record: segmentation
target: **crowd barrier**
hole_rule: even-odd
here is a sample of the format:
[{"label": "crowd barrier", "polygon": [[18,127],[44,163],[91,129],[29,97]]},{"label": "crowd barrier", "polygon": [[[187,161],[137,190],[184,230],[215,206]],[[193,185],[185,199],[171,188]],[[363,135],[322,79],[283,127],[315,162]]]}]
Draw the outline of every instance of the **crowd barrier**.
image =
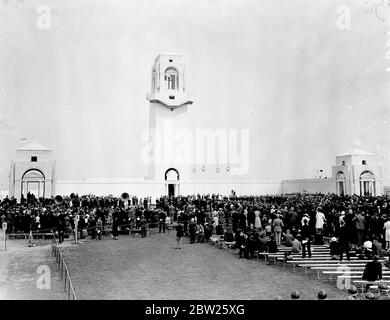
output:
[{"label": "crowd barrier", "polygon": [[56,264],[58,265],[58,270],[57,270],[60,274],[60,279],[65,281],[64,282],[64,290],[66,293],[68,301],[69,300],[77,300],[74,288],[72,282],[68,267],[64,260],[61,250],[59,247],[59,244],[53,232],[52,234],[53,238],[52,249],[52,255],[55,256],[56,260]]}]

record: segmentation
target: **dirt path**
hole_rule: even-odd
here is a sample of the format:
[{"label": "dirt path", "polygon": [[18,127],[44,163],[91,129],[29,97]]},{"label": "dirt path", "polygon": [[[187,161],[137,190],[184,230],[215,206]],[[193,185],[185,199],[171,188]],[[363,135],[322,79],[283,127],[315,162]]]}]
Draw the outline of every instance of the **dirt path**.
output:
[{"label": "dirt path", "polygon": [[65,258],[69,266],[78,299],[274,299],[277,295],[289,300],[292,290],[300,290],[302,299],[315,299],[318,291],[324,288],[328,293],[329,299],[343,299],[347,296],[333,285],[318,281],[305,275],[276,266],[268,266],[263,261],[238,259],[236,253],[216,248],[207,244],[189,244],[186,238],[182,250],[174,249],[175,239],[173,235],[161,234],[156,234],[150,237],[145,238],[122,236],[116,241],[106,238],[100,241],[88,241],[79,245],[65,245],[64,250]]},{"label": "dirt path", "polygon": [[[30,300],[65,299],[66,295],[62,288],[62,283],[59,279],[56,271],[55,260],[51,256],[50,241],[37,241],[38,246],[28,247],[26,240],[11,240],[7,242],[7,252],[0,251],[0,299],[15,299]],[[39,289],[37,283],[41,274],[38,274],[37,270],[39,266],[48,266],[43,268],[50,270],[50,289]]]}]

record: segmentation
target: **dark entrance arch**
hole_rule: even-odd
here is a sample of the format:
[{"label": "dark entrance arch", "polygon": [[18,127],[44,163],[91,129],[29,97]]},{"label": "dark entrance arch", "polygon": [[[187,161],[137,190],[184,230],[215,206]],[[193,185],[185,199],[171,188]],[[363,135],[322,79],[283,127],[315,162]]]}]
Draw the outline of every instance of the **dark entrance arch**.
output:
[{"label": "dark entrance arch", "polygon": [[45,176],[43,172],[39,169],[35,168],[31,168],[27,170],[26,170],[23,175],[21,181],[21,193],[25,198],[29,192],[33,194],[37,197],[37,198],[46,196],[45,195]]},{"label": "dark entrance arch", "polygon": [[180,175],[177,169],[173,168],[170,168],[166,170],[164,177],[165,177],[166,193],[169,197],[173,196],[177,196],[179,193],[180,179]]}]

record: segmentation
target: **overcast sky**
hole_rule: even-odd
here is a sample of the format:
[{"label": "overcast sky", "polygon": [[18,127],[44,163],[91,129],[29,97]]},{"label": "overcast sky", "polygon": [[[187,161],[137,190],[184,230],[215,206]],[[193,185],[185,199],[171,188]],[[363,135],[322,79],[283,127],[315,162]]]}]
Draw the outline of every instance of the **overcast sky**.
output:
[{"label": "overcast sky", "polygon": [[[390,11],[382,1],[340,0],[325,1],[293,0],[223,0],[167,0],[161,1],[55,0],[45,1],[1,0],[0,8],[0,182],[8,187],[9,164],[15,155],[15,149],[30,139],[52,148],[57,162],[58,177],[62,180],[89,178],[142,178],[147,171],[141,160],[141,133],[148,127],[149,105],[145,97],[150,87],[150,69],[156,56],[166,51],[182,54],[186,64],[186,91],[194,97],[194,104],[190,106],[192,130],[201,128],[250,129],[250,166],[248,174],[235,179],[267,180],[314,177],[320,168],[330,177],[336,154],[357,147],[375,153],[383,164],[385,184],[390,185],[390,111],[389,104],[390,74],[384,71],[390,64],[386,57]],[[51,28],[42,30],[37,27],[39,5],[48,5],[51,10]],[[341,4],[351,9],[351,29],[340,30],[338,22],[342,13]]]}]

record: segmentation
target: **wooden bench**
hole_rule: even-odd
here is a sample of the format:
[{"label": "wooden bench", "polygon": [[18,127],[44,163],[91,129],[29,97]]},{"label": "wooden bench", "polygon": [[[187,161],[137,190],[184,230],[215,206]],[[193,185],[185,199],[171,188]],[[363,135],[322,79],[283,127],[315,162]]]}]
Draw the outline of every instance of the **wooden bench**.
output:
[{"label": "wooden bench", "polygon": [[[312,259],[312,261],[308,260],[302,260],[302,264],[340,264],[344,265],[349,264],[363,263],[365,264],[370,261],[373,261],[371,260],[362,260],[356,259],[348,261],[349,260],[338,261],[340,260],[318,260]],[[298,260],[293,260],[295,261],[290,261],[296,263],[297,261]],[[381,262],[384,260],[378,260]]]},{"label": "wooden bench", "polygon": [[[337,275],[338,278],[342,278],[355,279],[355,276],[357,279],[361,279],[363,275],[364,269],[362,270],[358,270],[354,269],[356,270],[336,271],[338,270],[330,271],[325,270],[321,272],[325,275],[329,275],[329,279],[331,283],[332,281],[332,277],[333,275]],[[386,277],[390,276],[390,270],[385,270],[387,271],[382,271],[383,277],[384,278],[388,278]],[[320,270],[319,270],[317,271],[322,271]]]},{"label": "wooden bench", "polygon": [[224,236],[222,235],[220,236],[214,235],[210,237],[210,244],[213,245],[220,245],[218,244],[224,240]]},{"label": "wooden bench", "polygon": [[[303,265],[308,264],[335,264],[335,260],[326,260],[320,259],[322,260],[316,260],[312,258],[311,259],[307,258],[299,260],[286,260],[287,264],[291,264],[294,271],[296,266],[303,267]],[[344,264],[362,262],[368,262],[366,261],[353,260],[355,261],[349,260],[351,261],[344,261]]]},{"label": "wooden bench", "polygon": [[236,243],[234,240],[233,242],[219,241],[219,245],[221,249],[224,248],[230,250],[232,250],[233,246],[234,247]]},{"label": "wooden bench", "polygon": [[[6,234],[10,240],[12,238],[17,239],[22,239],[20,238],[28,239],[30,235],[30,233],[9,233],[11,234]],[[34,232],[32,233],[33,239],[43,238],[42,239],[48,238],[52,238],[52,233],[44,233]]]},{"label": "wooden bench", "polygon": [[141,228],[132,228],[134,229],[130,229],[130,235],[134,236],[133,237],[137,234],[141,235],[141,230],[142,232]]}]

